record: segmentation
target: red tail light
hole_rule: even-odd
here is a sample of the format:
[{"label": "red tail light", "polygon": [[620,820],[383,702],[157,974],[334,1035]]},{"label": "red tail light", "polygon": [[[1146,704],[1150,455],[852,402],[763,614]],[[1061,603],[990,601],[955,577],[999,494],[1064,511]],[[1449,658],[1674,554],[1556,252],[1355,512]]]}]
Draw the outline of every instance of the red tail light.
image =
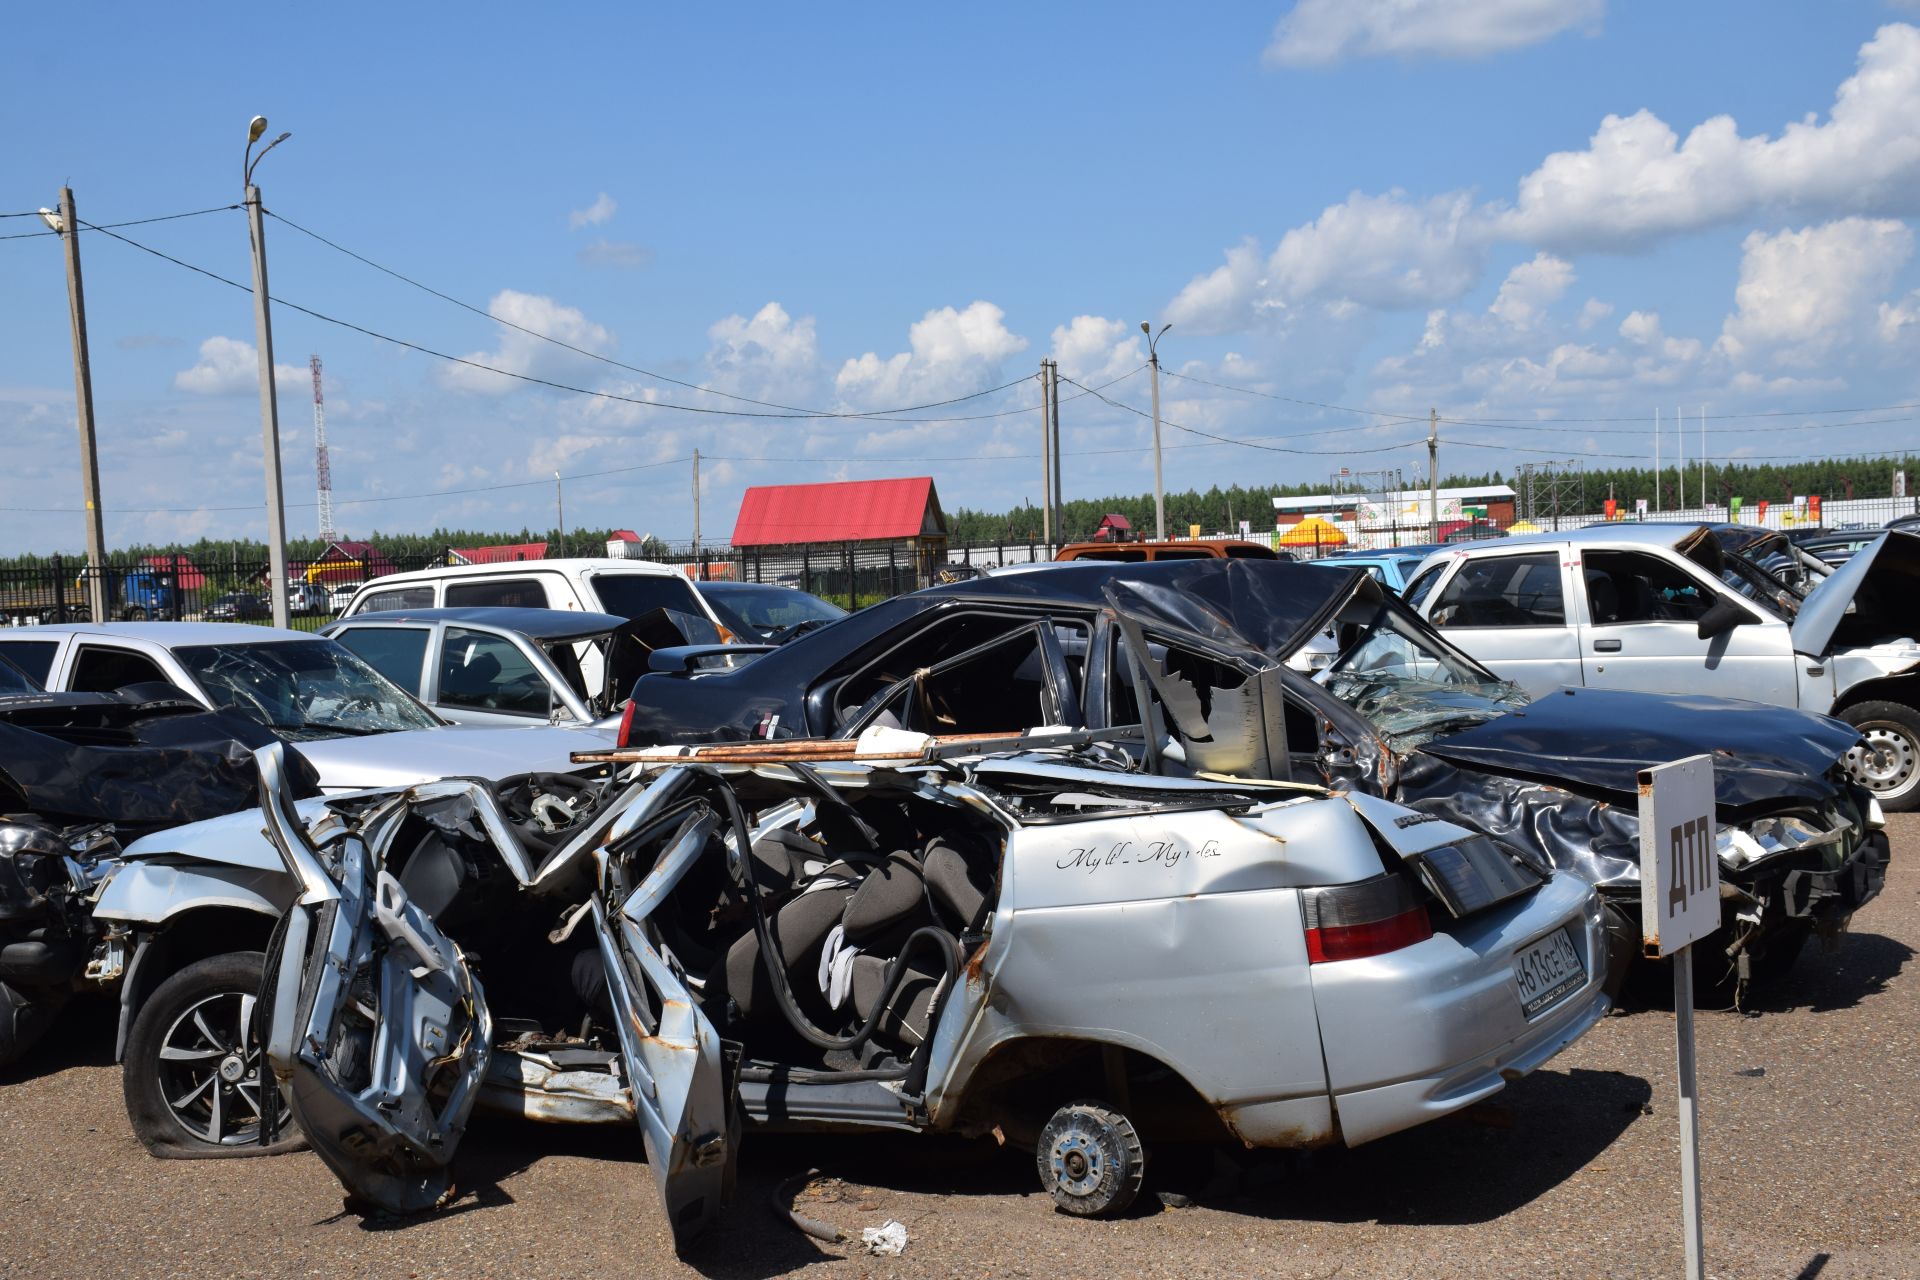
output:
[{"label": "red tail light", "polygon": [[1400,875],[1390,873],[1354,884],[1307,890],[1303,896],[1309,962],[1320,963],[1363,958],[1388,953],[1432,938],[1431,921],[1426,907],[1416,900],[1412,889]]},{"label": "red tail light", "polygon": [[633,720],[636,708],[635,702],[630,698],[625,704],[619,724],[616,742],[617,748],[625,748],[629,746]]}]

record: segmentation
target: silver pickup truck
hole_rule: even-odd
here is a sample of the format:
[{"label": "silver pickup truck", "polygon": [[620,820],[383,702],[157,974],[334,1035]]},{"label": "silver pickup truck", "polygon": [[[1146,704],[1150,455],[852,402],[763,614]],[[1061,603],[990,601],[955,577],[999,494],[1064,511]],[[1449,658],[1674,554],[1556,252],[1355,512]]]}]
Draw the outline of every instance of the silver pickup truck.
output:
[{"label": "silver pickup truck", "polygon": [[1920,807],[1920,537],[1895,531],[1881,535],[1802,596],[1746,558],[1729,553],[1709,525],[1608,524],[1451,548],[1428,557],[1405,593],[1414,608],[1466,652],[1536,697],[1566,685],[1733,697],[1829,714],[1860,728],[1863,740],[1847,757],[1848,766],[1887,811]]}]

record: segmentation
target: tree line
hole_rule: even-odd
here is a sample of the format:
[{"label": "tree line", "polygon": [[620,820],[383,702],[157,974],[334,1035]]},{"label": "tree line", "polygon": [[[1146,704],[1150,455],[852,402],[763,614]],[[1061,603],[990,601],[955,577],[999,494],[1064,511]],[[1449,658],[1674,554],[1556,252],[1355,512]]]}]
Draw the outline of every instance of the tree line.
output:
[{"label": "tree line", "polygon": [[[1909,495],[1920,480],[1920,454],[1896,458],[1836,459],[1780,464],[1711,464],[1707,471],[1707,496],[1719,506],[1738,495],[1749,508],[1763,499],[1777,504],[1818,493],[1823,499],[1886,498],[1893,494],[1896,472],[1906,472]],[[1327,480],[1306,483],[1219,487],[1165,494],[1168,533],[1183,536],[1196,524],[1206,533],[1235,532],[1243,519],[1257,532],[1273,528],[1272,499],[1327,492]],[[372,533],[363,538],[392,559],[436,557],[453,548],[549,541],[549,554],[602,555],[613,529],[570,529],[562,546],[553,530],[514,531],[437,528],[427,533]],[[955,546],[1039,541],[1042,525],[1039,507],[1029,503],[1001,512],[959,507],[948,512],[949,543]],[[1089,539],[1107,513],[1122,514],[1142,536],[1152,536],[1155,506],[1150,492],[1070,500],[1064,505],[1062,537],[1068,541]],[[112,550],[115,560],[177,554],[200,566],[261,564],[269,557],[261,540],[204,538],[191,542],[139,544]],[[1586,512],[1598,511],[1610,495],[1628,512],[1641,497],[1654,506],[1656,478],[1652,468],[1585,469],[1573,499]],[[1684,483],[1673,467],[1659,474],[1659,508],[1698,507],[1702,472],[1697,462],[1689,464]],[[1443,489],[1509,483],[1520,490],[1524,478],[1495,471],[1476,474],[1448,474],[1438,482]],[[288,561],[305,562],[320,558],[327,545],[315,537],[289,539]],[[0,568],[35,568],[50,562],[50,555],[24,554],[0,559]],[[647,559],[668,554],[668,544],[650,537],[639,551]],[[68,551],[64,560],[84,559],[80,552]],[[1409,487],[1418,488],[1417,477],[1407,476]]]}]

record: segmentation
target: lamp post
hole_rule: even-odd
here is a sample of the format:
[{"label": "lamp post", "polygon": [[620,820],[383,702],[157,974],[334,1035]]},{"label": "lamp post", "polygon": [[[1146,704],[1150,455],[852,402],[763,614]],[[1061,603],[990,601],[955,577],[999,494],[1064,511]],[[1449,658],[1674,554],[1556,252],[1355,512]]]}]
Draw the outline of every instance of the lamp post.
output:
[{"label": "lamp post", "polygon": [[284,629],[290,626],[282,475],[263,220],[259,189],[253,184],[252,172],[264,155],[291,136],[283,131],[255,155],[253,149],[268,127],[265,116],[256,116],[250,121],[243,171],[245,199],[251,239],[254,296],[268,518],[269,586],[273,626]]},{"label": "lamp post", "polygon": [[1163,483],[1159,386],[1159,368],[1157,356],[1157,342],[1171,326],[1171,322],[1162,325],[1157,334],[1152,331],[1149,322],[1140,322],[1141,331],[1148,337],[1150,358],[1153,435],[1154,479],[1156,541],[1164,541],[1166,536]]}]

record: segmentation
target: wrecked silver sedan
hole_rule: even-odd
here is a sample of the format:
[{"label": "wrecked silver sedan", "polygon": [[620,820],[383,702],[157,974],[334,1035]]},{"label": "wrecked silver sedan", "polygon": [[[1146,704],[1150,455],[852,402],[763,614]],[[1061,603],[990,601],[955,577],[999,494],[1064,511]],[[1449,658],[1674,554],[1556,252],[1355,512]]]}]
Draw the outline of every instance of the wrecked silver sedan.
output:
[{"label": "wrecked silver sedan", "polygon": [[742,1128],[989,1132],[1034,1147],[1040,1181],[1068,1214],[1109,1215],[1129,1204],[1157,1140],[1213,1135],[1260,1147],[1360,1144],[1471,1104],[1553,1057],[1605,1014],[1603,914],[1592,886],[1485,836],[1375,798],[1314,787],[1142,776],[1091,734],[986,744],[883,731],[851,743],[690,748],[683,761],[627,767],[564,840],[543,853],[525,845],[487,787],[454,781],[295,809],[273,747],[261,752],[266,830],[299,891],[269,949],[259,1024],[271,1073],[312,1146],[355,1196],[390,1211],[423,1211],[444,1197],[458,1141],[476,1104],[548,1119],[637,1124],[677,1243],[712,1221],[727,1200]]}]

